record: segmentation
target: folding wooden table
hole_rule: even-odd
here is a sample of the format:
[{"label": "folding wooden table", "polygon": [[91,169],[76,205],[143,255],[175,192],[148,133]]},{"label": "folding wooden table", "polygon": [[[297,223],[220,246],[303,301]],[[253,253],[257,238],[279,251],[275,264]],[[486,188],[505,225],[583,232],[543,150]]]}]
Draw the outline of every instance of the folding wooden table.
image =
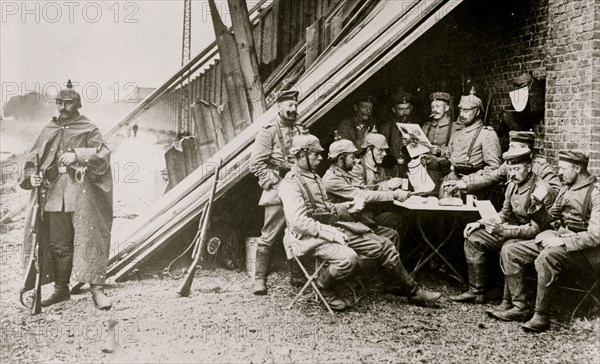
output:
[{"label": "folding wooden table", "polygon": [[[466,284],[462,276],[459,272],[443,255],[440,251],[441,248],[449,242],[456,229],[459,227],[459,219],[460,213],[466,213],[479,212],[476,207],[466,206],[441,206],[436,204],[418,203],[409,203],[397,201],[394,201],[394,204],[411,211],[414,211],[417,223],[417,226],[423,240],[432,251],[427,257],[419,262],[412,272],[413,275],[418,272],[421,268],[435,256],[437,255],[448,268],[455,274],[457,279],[463,284]],[[424,230],[421,217],[423,212],[437,212],[444,213],[451,213],[452,218],[452,227],[450,232],[445,238],[445,239],[435,244],[431,242]]]}]

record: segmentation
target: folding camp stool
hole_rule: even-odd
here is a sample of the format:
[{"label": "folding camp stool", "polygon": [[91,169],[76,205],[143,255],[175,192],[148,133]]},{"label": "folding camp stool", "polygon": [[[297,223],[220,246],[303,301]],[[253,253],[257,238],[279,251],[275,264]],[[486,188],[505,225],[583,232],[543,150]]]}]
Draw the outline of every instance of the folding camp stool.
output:
[{"label": "folding camp stool", "polygon": [[287,307],[287,309],[291,309],[292,307],[303,294],[306,289],[311,285],[313,289],[318,298],[322,301],[331,315],[335,315],[333,311],[328,303],[321,293],[319,289],[314,281],[318,276],[321,270],[322,270],[326,263],[313,256],[315,264],[314,274],[310,275],[296,254],[294,254],[293,249],[285,249],[288,259],[294,259],[297,263],[303,272],[307,280],[307,281],[300,290],[295,296]]},{"label": "folding camp stool", "polygon": [[600,284],[600,274],[598,274],[594,282],[589,289],[576,289],[568,287],[560,287],[565,288],[570,290],[574,290],[580,292],[585,293],[584,297],[580,301],[573,311],[571,315],[570,322],[573,322],[576,313],[585,300],[590,296],[596,303],[596,304],[600,306],[600,298],[596,296],[594,291],[597,289]]}]

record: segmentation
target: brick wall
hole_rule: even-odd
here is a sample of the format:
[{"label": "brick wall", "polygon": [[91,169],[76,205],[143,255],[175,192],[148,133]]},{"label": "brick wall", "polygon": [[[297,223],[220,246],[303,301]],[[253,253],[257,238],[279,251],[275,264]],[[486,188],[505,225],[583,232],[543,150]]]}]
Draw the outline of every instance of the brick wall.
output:
[{"label": "brick wall", "polygon": [[546,105],[544,129],[545,134],[544,151],[549,160],[554,159],[558,150],[564,148],[586,150],[590,155],[589,169],[594,175],[599,175],[600,169],[600,4],[595,0],[548,0],[548,31],[546,65]]},{"label": "brick wall", "polygon": [[475,68],[485,87],[486,92],[493,92],[491,120],[497,122],[503,110],[512,109],[508,93],[512,87],[513,78],[527,71],[540,80],[545,81],[545,116],[534,128],[538,138],[536,146],[549,162],[555,163],[558,149],[582,149],[590,155],[590,171],[596,175],[600,175],[600,27],[600,4],[594,0],[533,0],[513,3],[508,16],[486,35],[479,62]]}]

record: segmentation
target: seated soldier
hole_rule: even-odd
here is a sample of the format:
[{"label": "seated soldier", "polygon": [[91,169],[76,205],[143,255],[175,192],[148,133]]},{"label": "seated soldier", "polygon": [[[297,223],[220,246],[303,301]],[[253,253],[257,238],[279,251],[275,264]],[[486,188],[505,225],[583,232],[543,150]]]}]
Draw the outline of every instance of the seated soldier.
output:
[{"label": "seated soldier", "polygon": [[[450,192],[457,190],[465,190],[469,193],[477,192],[492,186],[497,183],[506,181],[508,167],[507,163],[503,163],[498,169],[492,170],[481,170],[475,173],[464,176],[454,185],[450,187]],[[549,192],[553,201],[562,185],[553,167],[542,157],[534,157],[532,164],[532,171],[539,177],[548,183],[553,188]],[[531,150],[533,154],[535,139],[535,133],[526,131],[510,131],[509,136],[510,140],[509,145],[509,149],[525,148]]]},{"label": "seated soldier", "polygon": [[384,268],[390,277],[407,292],[409,302],[420,305],[426,306],[440,299],[442,294],[424,290],[408,273],[400,261],[398,253],[389,239],[377,235],[367,226],[355,220],[350,214],[358,212],[363,207],[353,202],[333,204],[328,200],[325,187],[321,179],[315,172],[322,159],[320,154],[323,150],[317,138],[312,135],[300,135],[293,138],[291,151],[294,156],[295,163],[282,182],[279,191],[279,195],[282,201],[287,225],[284,241],[287,250],[298,256],[309,254],[325,261],[329,264],[318,276],[317,285],[332,309],[340,310],[346,307],[345,302],[339,298],[333,290],[334,286],[343,279],[350,276],[357,263],[358,259],[371,260]]},{"label": "seated soldier", "polygon": [[[396,200],[404,201],[408,196],[408,192],[400,190],[376,191],[366,190],[362,188],[365,184],[354,180],[351,171],[356,169],[356,162],[355,154],[358,150],[351,141],[344,139],[336,141],[330,145],[329,152],[329,158],[331,165],[324,175],[323,180],[328,196],[333,203],[338,203],[347,201],[351,201],[358,197],[364,199],[365,203],[370,204],[374,202],[390,202]],[[399,237],[397,232],[390,228],[378,225],[372,220],[372,216],[366,216],[363,211],[360,220],[374,229],[375,233],[390,239],[397,248],[399,245]]]},{"label": "seated soldier", "polygon": [[[385,170],[381,165],[389,147],[384,136],[377,133],[369,133],[365,137],[361,146],[361,161],[353,167],[350,173],[354,180],[353,184],[358,185],[365,189],[379,191],[394,191],[401,187],[402,179],[396,177],[392,178],[388,178]],[[399,210],[393,206],[380,204],[374,205],[372,204],[369,209],[372,214],[372,218],[376,224],[394,229],[399,233],[401,241],[407,229],[407,225],[405,220]]]},{"label": "seated soldier", "polygon": [[[464,251],[467,264],[469,285],[467,291],[457,295],[448,297],[453,301],[483,303],[487,301],[484,294],[486,290],[486,254],[490,252],[498,253],[503,245],[507,243],[535,237],[539,231],[539,227],[528,215],[528,209],[530,205],[530,196],[535,188],[542,188],[549,192],[551,189],[550,185],[538,177],[532,170],[531,151],[527,149],[510,149],[502,156],[505,161],[509,185],[506,190],[504,203],[500,213],[501,223],[486,221],[479,221],[467,224],[464,233],[465,238]],[[547,193],[544,202],[549,208],[553,201]]]},{"label": "seated soldier", "polygon": [[[522,327],[525,331],[540,332],[547,330],[550,325],[549,315],[552,296],[556,289],[559,276],[564,272],[600,272],[600,192],[596,178],[587,172],[588,156],[580,151],[560,150],[559,155],[559,174],[564,186],[560,191],[556,200],[549,210],[532,194],[532,205],[529,212],[533,220],[543,229],[549,229],[537,235],[535,239],[504,245],[501,252],[501,264],[506,275],[506,283],[512,299],[512,307],[504,311],[496,311],[494,316],[505,321],[527,321]],[[534,262],[537,275],[537,288],[535,306],[535,312],[532,318],[532,311],[528,298],[528,292],[525,286],[525,267]]]}]

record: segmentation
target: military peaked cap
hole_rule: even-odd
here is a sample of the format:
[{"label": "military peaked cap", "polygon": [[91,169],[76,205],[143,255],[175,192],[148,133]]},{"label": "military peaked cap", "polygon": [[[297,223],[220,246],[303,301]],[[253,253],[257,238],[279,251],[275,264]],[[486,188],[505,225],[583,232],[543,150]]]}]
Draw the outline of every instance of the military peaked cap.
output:
[{"label": "military peaked cap", "polygon": [[294,90],[284,90],[286,91],[281,91],[278,95],[276,101],[279,102],[290,100],[294,101],[298,101],[299,92]]},{"label": "military peaked cap", "polygon": [[513,148],[514,149],[510,149],[502,155],[503,160],[509,165],[513,165],[525,163],[531,163],[531,150],[525,148],[521,148],[517,149]]},{"label": "military peaked cap", "polygon": [[590,157],[582,151],[570,150],[560,150],[558,153],[559,160],[561,160],[587,168],[588,162]]},{"label": "military peaked cap", "polygon": [[509,134],[509,139],[512,143],[512,141],[528,144],[532,149],[535,141],[535,133],[530,131],[510,131]]},{"label": "military peaked cap", "polygon": [[445,103],[450,104],[451,96],[449,93],[443,92],[434,92],[429,95],[430,102],[432,102],[437,100],[447,102]]},{"label": "military peaked cap", "polygon": [[392,103],[396,105],[403,104],[410,104],[412,101],[412,96],[410,93],[406,92],[398,92],[391,95],[391,99]]}]

